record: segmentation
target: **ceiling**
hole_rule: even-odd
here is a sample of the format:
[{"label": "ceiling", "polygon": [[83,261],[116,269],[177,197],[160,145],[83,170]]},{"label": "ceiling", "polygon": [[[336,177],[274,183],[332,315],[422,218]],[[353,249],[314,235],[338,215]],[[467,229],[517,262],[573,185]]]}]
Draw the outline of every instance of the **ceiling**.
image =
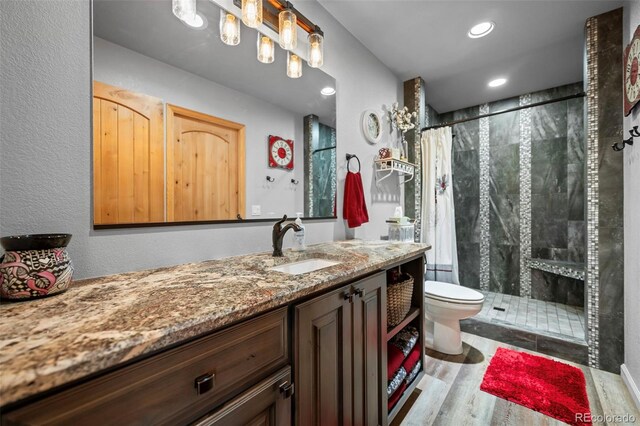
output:
[{"label": "ceiling", "polygon": [[[623,1],[543,1],[459,1],[399,0],[389,1],[353,0],[319,0],[323,7],[332,15],[403,81],[419,76],[425,80],[427,101],[440,113],[583,80],[583,54],[584,26],[586,18],[620,7]],[[488,36],[477,39],[467,37],[468,29],[481,21],[494,21],[497,27]],[[508,78],[507,84],[498,88],[487,88],[487,82],[498,77]]]},{"label": "ceiling", "polygon": [[207,79],[274,104],[301,115],[316,114],[323,123],[335,128],[335,96],[322,96],[319,91],[326,86],[336,87],[335,79],[322,71],[305,66],[302,78],[291,79],[286,76],[286,56],[283,50],[276,48],[275,61],[271,64],[260,64],[256,58],[257,32],[242,25],[241,42],[238,46],[227,46],[220,41],[218,26],[220,9],[210,1],[197,1],[198,12],[208,19],[208,25],[205,29],[195,30],[186,26],[171,13],[171,0],[140,1],[136,0],[93,0],[94,35],[142,54]]}]

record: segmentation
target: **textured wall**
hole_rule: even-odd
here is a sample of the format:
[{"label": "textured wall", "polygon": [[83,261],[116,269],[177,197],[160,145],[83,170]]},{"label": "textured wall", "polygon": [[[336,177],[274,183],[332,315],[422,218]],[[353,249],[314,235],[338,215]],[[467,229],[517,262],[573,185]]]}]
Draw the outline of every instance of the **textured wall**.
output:
[{"label": "textured wall", "polygon": [[[640,310],[637,303],[640,299],[640,262],[638,262],[638,253],[640,253],[640,223],[637,218],[640,211],[640,192],[638,188],[640,181],[640,142],[636,138],[636,145],[624,149],[624,222],[625,234],[624,238],[625,254],[624,286],[625,300],[632,302],[625,304],[624,322],[625,326],[625,353],[624,362],[636,385],[640,387]],[[624,7],[624,46],[630,41],[633,33],[640,23],[640,1],[636,0],[627,2]],[[624,119],[624,137],[628,137],[628,130],[634,126],[640,125],[640,107],[634,110],[631,115]]]},{"label": "textured wall", "polygon": [[[0,153],[1,235],[46,232],[69,232],[74,234],[69,250],[76,266],[76,279],[200,260],[271,249],[271,224],[209,225],[99,231],[92,230],[90,213],[91,79],[91,51],[90,7],[87,1],[47,1],[0,1],[0,56],[2,60],[0,95]],[[341,215],[345,171],[344,153],[357,153],[363,162],[363,177],[371,222],[348,235],[365,238],[377,238],[386,233],[385,217],[390,216],[401,200],[397,181],[378,191],[372,182],[373,172],[372,161],[379,147],[367,145],[359,127],[362,112],[370,107],[379,109],[401,98],[401,85],[397,78],[316,2],[302,2],[299,9],[325,30],[325,71],[337,80],[338,198],[338,214]],[[343,220],[312,222],[306,225],[309,243],[345,238],[345,226]],[[390,138],[386,133],[382,145]]]},{"label": "textured wall", "polygon": [[[246,128],[246,177],[246,210],[243,217],[252,218],[251,205],[261,205],[262,217],[273,217],[284,212],[293,217],[295,213],[303,211],[303,185],[293,186],[290,182],[291,178],[303,179],[303,116],[252,96],[242,93],[94,36],[94,80],[160,98],[164,102],[244,124]],[[270,168],[267,164],[267,146],[270,133],[294,141],[294,172]],[[277,180],[271,184],[266,181],[267,174]]]}]

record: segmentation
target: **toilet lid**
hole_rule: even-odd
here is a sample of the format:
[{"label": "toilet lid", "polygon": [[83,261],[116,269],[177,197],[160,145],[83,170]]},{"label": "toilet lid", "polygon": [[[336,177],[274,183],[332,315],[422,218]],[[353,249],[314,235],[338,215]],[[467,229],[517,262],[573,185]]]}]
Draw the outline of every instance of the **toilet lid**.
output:
[{"label": "toilet lid", "polygon": [[467,303],[478,303],[484,300],[483,294],[475,290],[459,285],[458,285],[435,281],[425,281],[425,292],[427,297],[439,300]]}]

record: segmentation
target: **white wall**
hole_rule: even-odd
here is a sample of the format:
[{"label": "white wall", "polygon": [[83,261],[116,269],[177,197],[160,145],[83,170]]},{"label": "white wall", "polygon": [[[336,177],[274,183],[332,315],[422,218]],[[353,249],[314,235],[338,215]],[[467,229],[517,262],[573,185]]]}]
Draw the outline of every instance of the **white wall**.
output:
[{"label": "white wall", "polygon": [[[91,101],[91,51],[90,4],[86,1],[62,0],[58,1],[4,0],[0,4],[0,153],[0,218],[0,235],[47,232],[69,232],[74,235],[69,249],[76,267],[75,279],[221,257],[271,249],[271,224],[205,225],[94,231],[91,225],[90,205]],[[371,222],[356,230],[355,236],[361,238],[377,238],[386,232],[385,220],[399,203],[398,186],[389,182],[382,193],[372,188],[372,159],[380,146],[368,146],[360,131],[361,114],[365,109],[382,107],[402,98],[401,82],[317,3],[310,1],[295,4],[299,9],[322,27],[326,37],[324,70],[337,80],[338,213],[341,217],[345,168],[344,155],[348,152],[358,154],[363,164],[363,175]],[[308,222],[307,231],[309,243],[345,238],[344,221]]]},{"label": "white wall", "polygon": [[[244,124],[246,133],[246,210],[243,217],[252,218],[251,205],[261,205],[262,215],[254,218],[273,217],[286,213],[295,218],[295,212],[303,212],[303,160],[304,156],[303,133],[303,116],[252,96],[242,93],[97,37],[94,37],[93,64],[94,79],[112,85],[159,98],[166,104],[172,104]],[[271,134],[294,140],[294,171],[269,168],[267,164],[268,136]],[[267,182],[266,175],[276,178],[274,183]],[[299,179],[300,185],[291,184],[291,178]]]},{"label": "white wall", "polygon": [[[638,258],[640,251],[640,222],[638,221],[640,209],[640,192],[638,188],[640,184],[640,139],[636,138],[634,146],[627,146],[624,151],[624,285],[625,313],[624,319],[625,329],[625,365],[636,386],[640,386],[640,311],[637,306],[640,301],[640,263]],[[624,46],[630,41],[635,30],[640,23],[640,1],[636,0],[627,2],[624,7]],[[624,118],[624,139],[629,136],[628,130],[633,126],[640,125],[640,107],[637,107],[629,116]]]}]

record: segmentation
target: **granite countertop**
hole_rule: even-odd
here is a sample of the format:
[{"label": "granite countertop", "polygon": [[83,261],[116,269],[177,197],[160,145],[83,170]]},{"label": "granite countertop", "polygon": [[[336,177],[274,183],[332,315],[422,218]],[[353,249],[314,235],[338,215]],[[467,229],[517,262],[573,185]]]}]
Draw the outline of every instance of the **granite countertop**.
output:
[{"label": "granite countertop", "polygon": [[[423,244],[400,244],[351,240],[309,246],[305,253],[286,250],[283,258],[273,258],[270,253],[252,254],[158,269],[127,273],[74,282],[68,292],[48,298],[15,303],[3,302],[0,308],[0,405],[11,403],[168,346],[215,330],[224,326],[289,303],[300,298],[417,255],[429,248]],[[314,257],[341,261],[339,265],[296,276],[265,270],[273,266]]]}]

